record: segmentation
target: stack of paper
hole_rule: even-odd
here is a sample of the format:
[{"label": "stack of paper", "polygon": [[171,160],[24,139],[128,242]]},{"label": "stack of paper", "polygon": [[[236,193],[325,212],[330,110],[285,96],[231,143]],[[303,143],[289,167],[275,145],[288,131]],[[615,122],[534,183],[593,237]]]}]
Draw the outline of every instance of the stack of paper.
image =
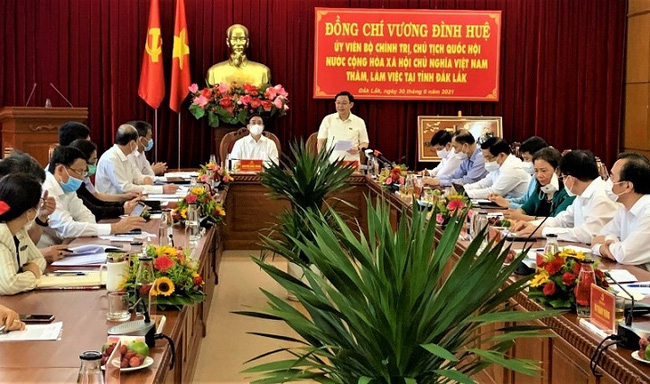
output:
[{"label": "stack of paper", "polygon": [[625,269],[612,269],[608,271],[607,270],[612,277],[614,281],[611,282],[615,283],[628,283],[637,282],[638,280],[634,274]]},{"label": "stack of paper", "polygon": [[11,331],[4,334],[0,334],[0,342],[13,341],[26,341],[49,340],[56,340],[58,339],[62,329],[62,321],[49,324],[29,324],[25,326],[25,330],[21,331]]},{"label": "stack of paper", "polygon": [[68,256],[60,260],[56,261],[51,264],[54,266],[84,266],[89,265],[102,264],[106,263],[107,253],[103,252],[102,253],[85,255],[77,256]]},{"label": "stack of paper", "polygon": [[[37,284],[37,288],[45,289],[46,288],[80,287],[89,286],[98,286],[102,284],[99,271],[88,271],[86,272],[80,272],[80,274],[70,274],[66,273],[60,274],[55,273],[43,275]],[[104,273],[104,279],[106,277]]]}]

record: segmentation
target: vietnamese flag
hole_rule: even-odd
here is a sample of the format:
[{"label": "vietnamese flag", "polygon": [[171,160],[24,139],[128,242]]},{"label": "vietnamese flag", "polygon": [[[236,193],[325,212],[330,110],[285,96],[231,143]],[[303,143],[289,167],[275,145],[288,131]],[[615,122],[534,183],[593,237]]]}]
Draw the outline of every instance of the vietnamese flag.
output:
[{"label": "vietnamese flag", "polygon": [[165,94],[165,88],[163,72],[162,47],[162,43],[159,12],[159,0],[151,0],[149,14],[147,34],[145,45],[138,94],[144,101],[154,109],[158,108]]},{"label": "vietnamese flag", "polygon": [[189,56],[190,50],[188,44],[187,27],[184,0],[177,0],[176,5],[173,48],[170,95],[170,108],[177,113],[180,113],[180,106],[189,93],[188,87],[191,85]]}]

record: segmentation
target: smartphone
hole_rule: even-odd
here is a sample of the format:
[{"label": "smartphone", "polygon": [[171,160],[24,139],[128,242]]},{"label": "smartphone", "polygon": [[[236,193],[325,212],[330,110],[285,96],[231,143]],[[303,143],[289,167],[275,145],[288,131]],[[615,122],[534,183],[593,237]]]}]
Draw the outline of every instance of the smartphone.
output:
[{"label": "smartphone", "polygon": [[20,317],[20,321],[27,323],[48,323],[52,322],[55,318],[56,317],[52,314],[21,314]]},{"label": "smartphone", "polygon": [[134,208],[130,214],[130,216],[140,216],[144,211],[147,207],[147,206],[141,203],[138,203]]}]

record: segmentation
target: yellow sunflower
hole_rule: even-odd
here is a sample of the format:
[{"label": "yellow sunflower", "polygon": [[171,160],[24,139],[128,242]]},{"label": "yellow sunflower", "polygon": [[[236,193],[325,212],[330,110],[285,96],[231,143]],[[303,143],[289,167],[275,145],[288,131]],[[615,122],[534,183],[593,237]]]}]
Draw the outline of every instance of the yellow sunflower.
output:
[{"label": "yellow sunflower", "polygon": [[171,246],[165,245],[164,246],[160,246],[156,247],[156,254],[157,256],[168,255],[172,255],[172,256],[177,254],[177,249]]},{"label": "yellow sunflower", "polygon": [[174,292],[175,288],[174,284],[169,278],[165,277],[161,277],[156,280],[151,292],[155,292],[156,295],[170,296]]},{"label": "yellow sunflower", "polygon": [[199,195],[205,192],[204,188],[200,186],[196,187],[193,187],[190,191],[190,193],[198,196]]},{"label": "yellow sunflower", "polygon": [[533,279],[531,281],[530,286],[533,287],[538,287],[544,284],[549,281],[549,275],[547,271],[543,269],[538,273],[537,273]]}]

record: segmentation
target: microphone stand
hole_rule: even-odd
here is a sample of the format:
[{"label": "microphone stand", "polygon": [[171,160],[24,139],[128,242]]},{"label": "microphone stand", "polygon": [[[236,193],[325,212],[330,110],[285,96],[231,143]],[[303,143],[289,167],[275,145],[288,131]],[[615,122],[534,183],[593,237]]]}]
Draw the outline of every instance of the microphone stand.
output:
[{"label": "microphone stand", "polygon": [[626,348],[633,349],[638,348],[638,344],[641,337],[635,333],[632,329],[632,324],[634,311],[635,301],[633,295],[629,293],[625,287],[619,283],[613,278],[609,272],[604,272],[604,275],[611,280],[621,288],[621,290],[629,296],[631,300],[631,305],[630,309],[625,317],[625,323],[619,323],[618,327],[617,336],[621,338],[619,344]]}]

